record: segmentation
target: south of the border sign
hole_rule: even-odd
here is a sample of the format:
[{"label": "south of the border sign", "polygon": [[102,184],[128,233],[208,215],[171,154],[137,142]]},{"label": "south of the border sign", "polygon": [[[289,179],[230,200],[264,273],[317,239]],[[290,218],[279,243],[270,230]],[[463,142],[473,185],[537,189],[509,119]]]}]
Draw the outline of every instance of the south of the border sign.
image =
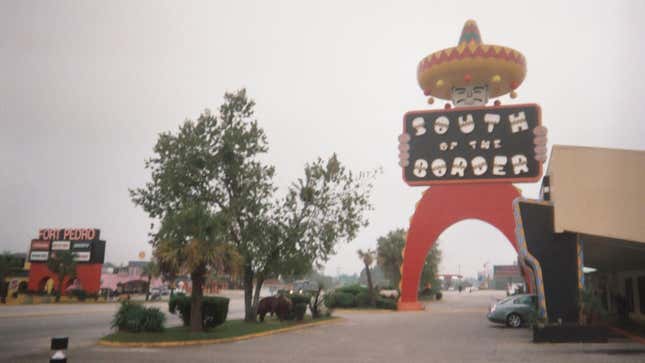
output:
[{"label": "south of the border sign", "polygon": [[542,173],[542,164],[535,159],[533,130],[541,124],[540,107],[535,104],[463,108],[440,110],[410,111],[404,115],[404,132],[410,136],[410,165],[403,170],[404,180],[410,185],[426,185],[460,183],[484,183],[508,181],[513,182],[533,182],[539,179]]}]

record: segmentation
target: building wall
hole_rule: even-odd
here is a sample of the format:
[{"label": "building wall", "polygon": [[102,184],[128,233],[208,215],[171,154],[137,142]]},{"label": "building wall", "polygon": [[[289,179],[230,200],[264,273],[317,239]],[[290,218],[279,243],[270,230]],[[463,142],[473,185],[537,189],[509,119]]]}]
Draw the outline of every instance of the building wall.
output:
[{"label": "building wall", "polygon": [[[80,282],[82,289],[89,293],[98,293],[100,285],[101,268],[102,264],[77,264],[76,269],[76,277]],[[56,289],[58,286],[58,279],[56,275],[50,271],[45,263],[32,263],[30,267],[28,289],[35,292],[40,290],[40,285],[43,280],[50,278],[54,280]],[[69,278],[64,281],[63,286],[70,284]]]},{"label": "building wall", "polygon": [[559,233],[564,231],[575,232],[645,243],[645,223],[642,223],[642,218],[645,214],[645,191],[642,186],[645,176],[645,151],[641,151],[553,145],[547,173],[550,177],[551,199],[554,204],[554,230]]},{"label": "building wall", "polygon": [[501,290],[505,290],[509,283],[521,283],[525,282],[520,269],[519,265],[494,265],[493,268],[493,280],[491,286],[494,289]]},{"label": "building wall", "polygon": [[506,289],[508,284],[511,283],[523,283],[525,282],[522,276],[505,276],[501,277],[495,277],[493,280],[492,288],[498,290],[504,290]]}]

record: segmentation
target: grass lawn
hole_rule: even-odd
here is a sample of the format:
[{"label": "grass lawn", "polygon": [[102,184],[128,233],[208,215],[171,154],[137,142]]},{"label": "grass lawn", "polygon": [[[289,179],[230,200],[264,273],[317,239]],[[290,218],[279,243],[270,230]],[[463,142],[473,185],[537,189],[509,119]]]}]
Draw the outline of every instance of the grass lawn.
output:
[{"label": "grass lawn", "polygon": [[317,322],[335,319],[334,317],[325,317],[314,320],[312,320],[310,316],[306,316],[304,321],[300,322],[290,321],[281,322],[268,316],[263,323],[249,323],[245,322],[241,319],[229,320],[217,327],[206,332],[191,332],[189,327],[180,326],[167,328],[162,332],[154,333],[144,332],[140,333],[122,332],[113,333],[102,338],[101,340],[111,342],[122,342],[126,343],[141,342],[149,343],[154,342],[186,341],[199,340],[206,340],[231,338],[295,326],[304,326]]}]

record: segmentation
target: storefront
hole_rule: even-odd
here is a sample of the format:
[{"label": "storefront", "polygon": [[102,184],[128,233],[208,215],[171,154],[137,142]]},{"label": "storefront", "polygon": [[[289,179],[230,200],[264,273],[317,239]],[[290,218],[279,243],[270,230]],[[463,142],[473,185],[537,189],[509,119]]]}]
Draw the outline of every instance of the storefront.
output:
[{"label": "storefront", "polygon": [[57,285],[58,277],[47,268],[47,261],[60,251],[71,251],[74,255],[74,260],[76,264],[76,274],[75,279],[66,279],[63,283],[63,290],[76,283],[77,287],[89,293],[98,293],[100,286],[101,268],[104,261],[105,247],[106,242],[100,239],[100,229],[85,229],[40,229],[38,238],[31,240],[28,258],[31,266],[29,271],[28,290],[34,292],[46,291]]},{"label": "storefront", "polygon": [[[600,301],[603,307],[608,313],[606,317],[610,322],[618,320],[624,315],[634,321],[645,322],[645,210],[645,151],[639,151],[554,145],[550,161],[541,189],[542,200],[517,200],[516,205],[517,232],[523,246],[521,256],[526,265],[530,267],[543,314],[548,322],[586,323],[586,318],[582,312],[589,299]],[[588,295],[579,293],[586,290]]]}]

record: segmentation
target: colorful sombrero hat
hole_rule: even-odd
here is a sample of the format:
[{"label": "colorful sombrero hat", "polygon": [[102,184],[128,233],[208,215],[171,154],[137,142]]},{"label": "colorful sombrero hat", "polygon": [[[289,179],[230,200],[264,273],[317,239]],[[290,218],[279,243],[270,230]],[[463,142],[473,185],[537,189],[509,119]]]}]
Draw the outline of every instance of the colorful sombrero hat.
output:
[{"label": "colorful sombrero hat", "polygon": [[419,84],[426,96],[434,96],[441,99],[451,100],[451,88],[464,86],[470,84],[484,83],[488,85],[490,99],[511,92],[511,97],[515,97],[515,90],[524,80],[526,73],[526,60],[520,52],[507,47],[483,44],[478,27],[474,20],[468,20],[464,25],[458,46],[445,49],[435,52],[422,59],[418,66],[417,75]]}]

